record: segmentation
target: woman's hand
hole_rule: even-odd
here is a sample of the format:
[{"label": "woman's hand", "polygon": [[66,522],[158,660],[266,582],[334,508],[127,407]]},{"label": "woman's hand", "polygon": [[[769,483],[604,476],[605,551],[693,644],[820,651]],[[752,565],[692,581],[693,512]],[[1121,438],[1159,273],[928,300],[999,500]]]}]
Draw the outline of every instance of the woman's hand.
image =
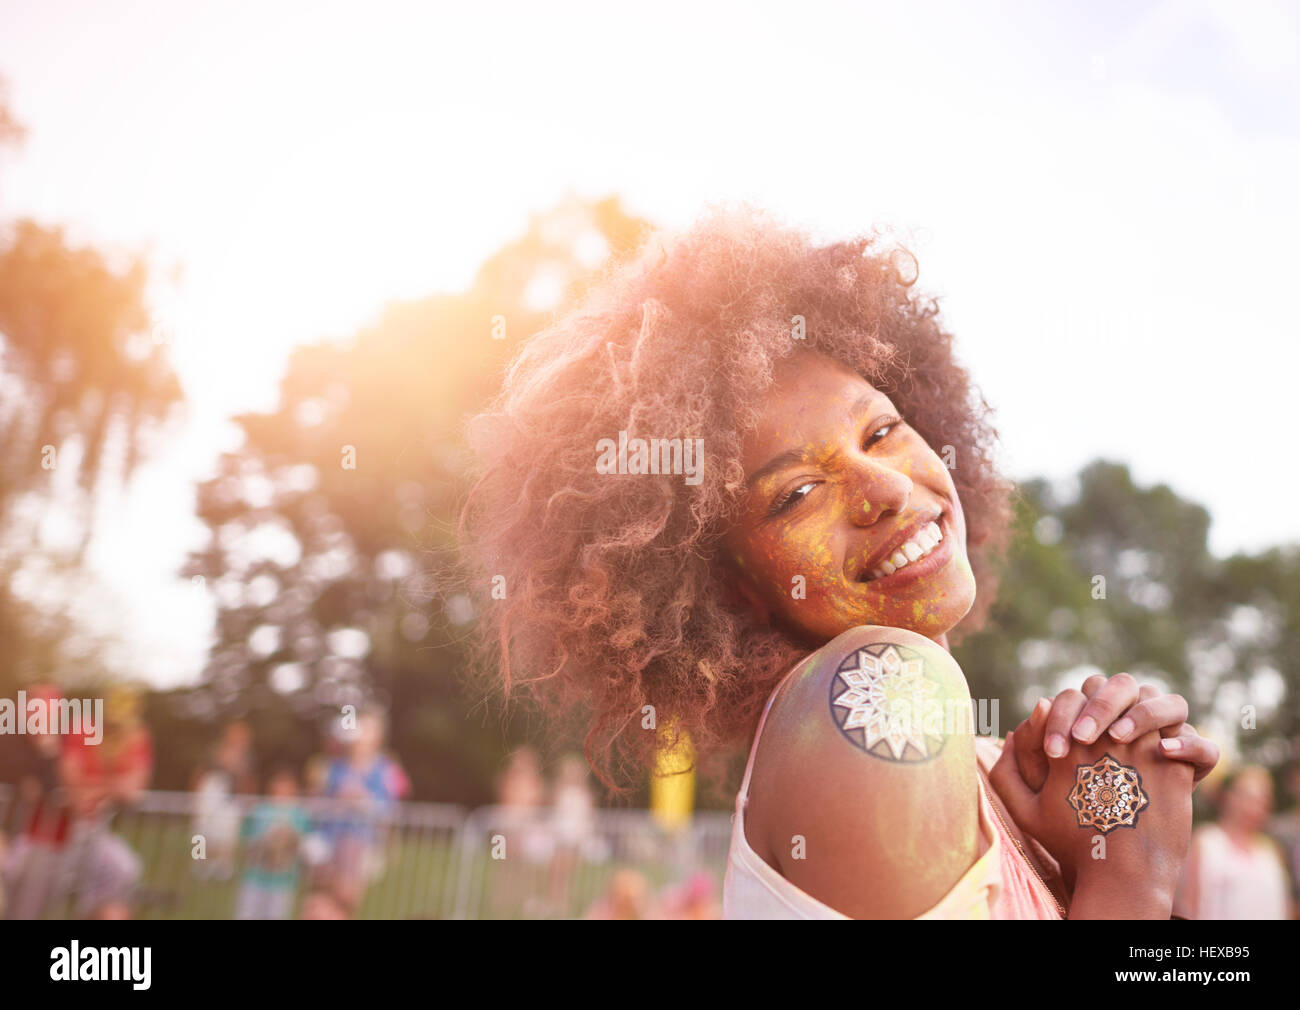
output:
[{"label": "woman's hand", "polygon": [[[1169,918],[1174,893],[1190,845],[1194,766],[1185,762],[1170,761],[1163,755],[1158,732],[1152,731],[1126,744],[1104,738],[1087,746],[1074,739],[1064,757],[1051,759],[1041,788],[1032,788],[1020,774],[1017,761],[1018,734],[1009,733],[1001,757],[990,772],[990,779],[1017,824],[1046,848],[1059,864],[1071,893],[1070,918]],[[1096,819],[1101,806],[1118,815],[1118,824]],[[1111,782],[1103,777],[1117,765],[1124,770]]]},{"label": "woman's hand", "polygon": [[1185,721],[1189,709],[1182,695],[1161,693],[1150,685],[1140,686],[1130,674],[1121,673],[1109,678],[1099,674],[1088,678],[1079,690],[1067,689],[1052,699],[1041,698],[1027,719],[1016,728],[1016,759],[1022,777],[1031,788],[1040,789],[1048,774],[1049,759],[1065,753],[1072,741],[1090,744],[1107,738],[1117,742],[1131,741],[1157,730],[1161,736],[1160,751],[1165,757],[1190,764],[1194,770],[1194,783],[1199,783],[1217,764],[1220,749],[1211,741],[1198,735]]}]

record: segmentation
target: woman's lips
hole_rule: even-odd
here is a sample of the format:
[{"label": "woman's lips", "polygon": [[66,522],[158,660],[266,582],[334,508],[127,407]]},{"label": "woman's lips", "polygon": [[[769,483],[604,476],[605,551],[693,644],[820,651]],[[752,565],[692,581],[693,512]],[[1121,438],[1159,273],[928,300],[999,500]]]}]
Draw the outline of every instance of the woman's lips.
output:
[{"label": "woman's lips", "polygon": [[898,569],[894,573],[861,583],[874,591],[887,593],[910,582],[932,575],[946,565],[952,557],[954,537],[945,513],[937,520],[944,538],[927,556]]}]

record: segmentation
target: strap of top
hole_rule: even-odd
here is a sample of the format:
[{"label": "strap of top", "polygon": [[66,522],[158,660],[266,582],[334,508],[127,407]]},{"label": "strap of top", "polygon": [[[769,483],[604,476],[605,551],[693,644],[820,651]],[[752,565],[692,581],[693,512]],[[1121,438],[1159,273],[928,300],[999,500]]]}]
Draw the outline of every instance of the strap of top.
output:
[{"label": "strap of top", "polygon": [[796,664],[782,679],[770,695],[760,718],[751,747],[739,795],[739,802],[742,810],[747,809],[748,801],[748,791],[755,757],[760,737],[769,714],[775,701],[785,686],[790,680],[816,653],[812,653]]}]

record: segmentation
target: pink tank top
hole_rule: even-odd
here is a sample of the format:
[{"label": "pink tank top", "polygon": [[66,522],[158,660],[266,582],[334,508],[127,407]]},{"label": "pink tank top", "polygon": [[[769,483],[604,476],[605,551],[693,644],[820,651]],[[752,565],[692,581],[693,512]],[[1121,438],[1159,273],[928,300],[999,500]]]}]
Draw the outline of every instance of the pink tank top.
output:
[{"label": "pink tank top", "polygon": [[[1021,853],[1000,820],[987,795],[982,776],[977,775],[982,854],[934,907],[920,915],[919,919],[1061,919],[1056,900]],[[752,770],[759,739],[772,705],[784,684],[802,664],[798,664],[773,692],[760,719],[737,799],[723,892],[723,919],[844,919],[848,917],[799,889],[753,851],[745,836],[744,819]],[[1000,741],[985,737],[975,737],[977,763],[987,772],[1000,756]]]}]

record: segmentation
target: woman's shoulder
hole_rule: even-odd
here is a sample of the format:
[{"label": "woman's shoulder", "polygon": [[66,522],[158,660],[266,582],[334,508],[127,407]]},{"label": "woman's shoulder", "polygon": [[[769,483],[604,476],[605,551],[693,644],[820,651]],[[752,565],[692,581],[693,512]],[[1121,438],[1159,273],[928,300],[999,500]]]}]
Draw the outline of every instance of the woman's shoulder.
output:
[{"label": "woman's shoulder", "polygon": [[761,749],[781,749],[787,758],[797,756],[788,749],[806,745],[822,755],[833,743],[832,754],[845,758],[867,755],[883,762],[924,765],[940,755],[951,737],[968,735],[970,695],[963,672],[948,652],[936,643],[906,629],[871,625],[850,628],[797,663],[770,700],[770,710],[759,744]]},{"label": "woman's shoulder", "polygon": [[969,732],[969,694],[961,670],[944,648],[908,630],[878,626],[853,627],[815,652],[798,665],[775,696],[756,751],[749,796],[752,824],[782,873],[807,892],[850,915],[908,917],[932,907],[970,866],[978,847],[978,789],[974,744]]},{"label": "woman's shoulder", "polygon": [[863,687],[868,684],[889,687],[892,697],[910,697],[914,691],[919,699],[969,699],[969,694],[964,675],[948,651],[933,641],[907,629],[875,625],[863,625],[851,628],[808,655],[799,665],[802,675],[796,679],[804,683],[826,684],[837,677],[842,683]]}]

